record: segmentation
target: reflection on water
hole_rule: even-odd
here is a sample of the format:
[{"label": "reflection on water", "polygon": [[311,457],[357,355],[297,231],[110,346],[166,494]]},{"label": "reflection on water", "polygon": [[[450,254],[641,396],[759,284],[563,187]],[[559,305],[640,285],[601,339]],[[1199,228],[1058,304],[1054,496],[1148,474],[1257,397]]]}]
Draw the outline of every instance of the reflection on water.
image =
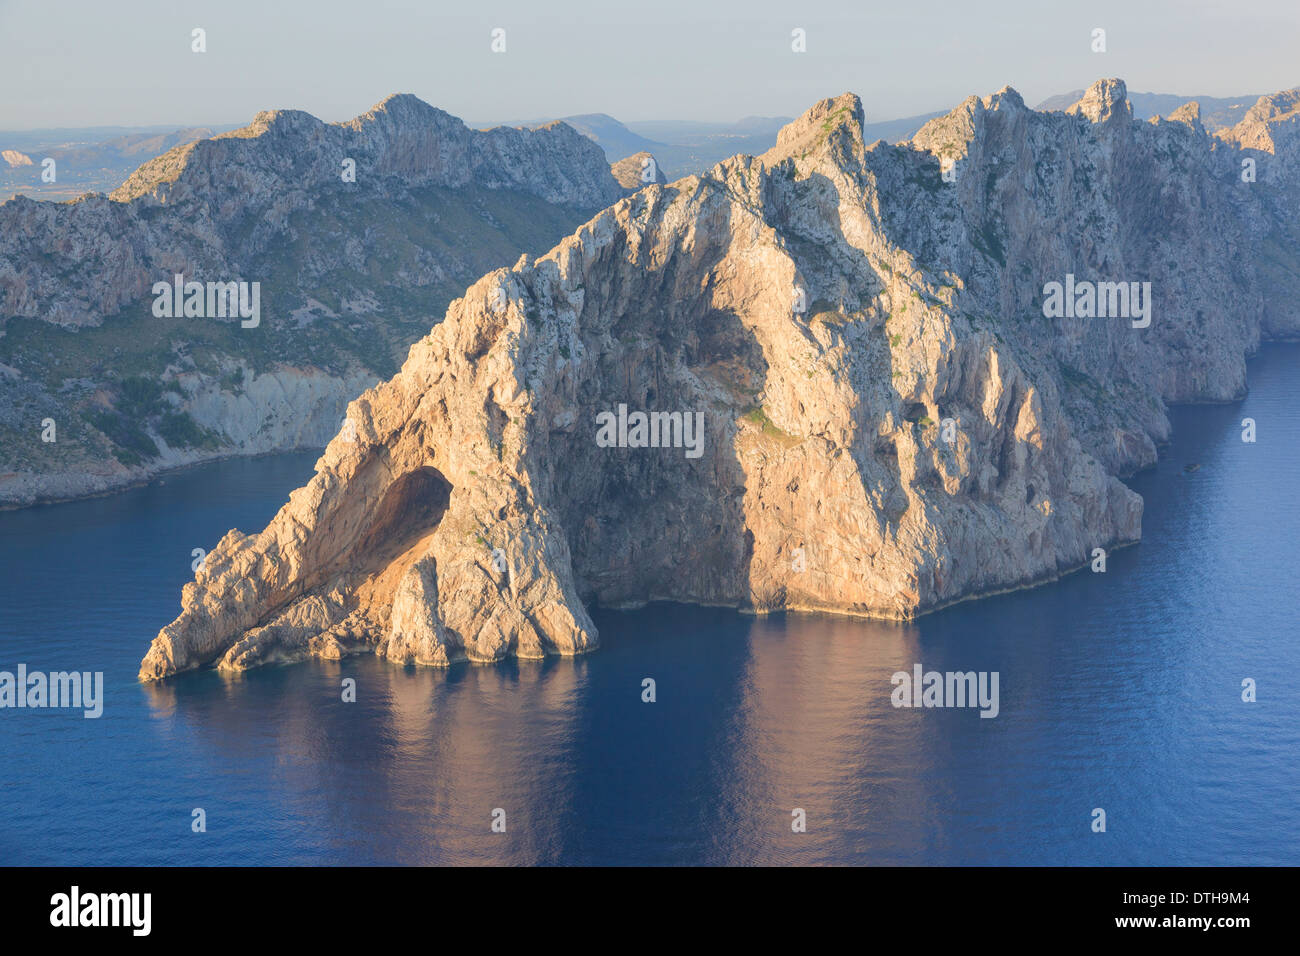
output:
[{"label": "reflection on water", "polygon": [[[263,668],[234,678],[208,671],[145,687],[133,680],[138,661],[157,627],[174,616],[193,547],[210,547],[230,525],[258,529],[312,469],[309,455],[218,463],[112,498],[0,514],[0,666],[105,671],[106,709],[100,721],[62,712],[0,711],[0,863],[1089,863],[1300,863],[1300,695],[1293,677],[1300,665],[1293,594],[1300,518],[1293,479],[1300,424],[1289,387],[1300,367],[1300,348],[1274,347],[1251,365],[1252,393],[1242,404],[1178,410],[1176,441],[1159,468],[1130,482],[1147,498],[1143,544],[1111,554],[1106,574],[1077,573],[1049,587],[956,606],[905,626],[810,614],[754,618],[719,609],[658,605],[634,612],[595,611],[604,646],[588,657],[433,670],[396,667],[370,657]],[[973,709],[894,709],[890,676],[918,664],[935,671],[998,671],[1001,714],[985,720]],[[1242,444],[1238,422],[1248,414],[1260,422],[1260,442]],[[1258,682],[1259,702],[1240,701],[1242,678]],[[1108,832],[1090,832],[1093,808],[1107,810]],[[192,809],[205,809],[207,833],[190,832]],[[643,678],[656,680],[656,702],[642,702]],[[506,833],[490,831],[495,808],[506,811]],[[806,812],[807,833],[791,832],[794,809]],[[343,702],[344,679],[356,680],[356,703]]]},{"label": "reflection on water", "polygon": [[[461,666],[448,672],[400,667],[366,658],[341,662],[314,662],[229,676],[208,672],[158,686],[140,686],[156,726],[172,740],[179,724],[194,747],[224,765],[241,770],[254,763],[271,771],[276,813],[315,829],[319,848],[337,859],[406,863],[463,862],[547,862],[549,849],[562,844],[557,828],[572,800],[568,766],[577,742],[573,727],[586,669],[581,661],[550,661],[489,668]],[[506,835],[489,833],[495,809],[505,809]],[[343,679],[356,680],[357,701],[344,702]],[[228,798],[223,793],[212,805],[217,808]],[[209,827],[219,813],[209,808]]]}]

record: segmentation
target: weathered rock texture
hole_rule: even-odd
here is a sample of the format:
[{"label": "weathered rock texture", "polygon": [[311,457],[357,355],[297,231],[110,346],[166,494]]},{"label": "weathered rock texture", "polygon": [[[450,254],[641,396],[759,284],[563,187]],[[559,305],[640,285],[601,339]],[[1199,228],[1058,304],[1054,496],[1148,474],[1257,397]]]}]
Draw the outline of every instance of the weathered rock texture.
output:
[{"label": "weathered rock texture", "polygon": [[623,188],[634,191],[652,184],[666,185],[667,180],[656,159],[650,152],[641,151],[616,162],[610,167],[614,177]]},{"label": "weathered rock texture", "polygon": [[[246,129],[181,145],[142,165],[112,196],[90,195],[69,204],[19,198],[0,204],[0,361],[9,371],[0,382],[0,507],[103,490],[135,481],[177,464],[226,455],[324,445],[358,391],[392,374],[407,349],[469,281],[528,252],[540,252],[624,194],[597,145],[560,122],[532,130],[504,128],[478,132],[410,95],[396,95],[351,122],[330,124],[298,111],[263,112]],[[188,281],[259,282],[262,324],[243,329],[239,317],[159,318],[152,314],[154,284],[180,274]],[[57,442],[41,441],[44,420],[57,423]]]},{"label": "weathered rock texture", "polygon": [[[1300,318],[1272,269],[1295,270],[1297,246],[1282,229],[1295,220],[1298,192],[1277,165],[1297,146],[1293,125],[1262,112],[1248,138],[1262,173],[1253,185],[1240,181],[1241,145],[1207,137],[1193,116],[1134,123],[1119,80],[1097,83],[1070,113],[1034,113],[1013,90],[969,100],[901,146],[863,142],[861,105],[852,94],[822,102],[784,130],[770,153],[722,162],[708,174],[642,190],[601,213],[543,257],[487,274],[451,305],[444,320],[412,348],[399,374],[351,403],[348,427],[329,444],[314,476],[259,535],[229,532],[183,595],[183,613],[156,637],[139,672],[148,681],[208,663],[239,670],[268,660],[372,651],[395,661],[431,664],[584,651],[597,641],[586,604],[629,605],[664,598],[765,611],[792,607],[903,619],[963,598],[1051,579],[1088,561],[1094,550],[1138,539],[1142,502],[1116,476],[1151,463],[1169,428],[1165,402],[1233,399],[1245,390],[1245,359],[1264,335],[1294,334]],[[1136,329],[1128,319],[1045,319],[1042,287],[1071,273],[1082,279],[1153,283],[1152,325]],[[596,416],[619,409],[704,414],[701,456],[680,447],[601,447]]]}]

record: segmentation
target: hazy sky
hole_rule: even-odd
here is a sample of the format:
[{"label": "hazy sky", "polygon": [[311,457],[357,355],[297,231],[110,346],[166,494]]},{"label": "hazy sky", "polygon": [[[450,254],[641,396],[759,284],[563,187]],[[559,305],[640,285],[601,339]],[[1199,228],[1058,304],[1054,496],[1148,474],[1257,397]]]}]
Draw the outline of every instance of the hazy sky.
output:
[{"label": "hazy sky", "polygon": [[[881,120],[949,108],[971,93],[987,94],[1010,83],[1031,103],[1111,75],[1125,79],[1131,90],[1224,96],[1268,92],[1300,85],[1300,0],[1138,0],[1066,3],[1055,0],[855,0],[646,0],[640,3],[575,0],[405,0],[219,0],[0,0],[0,130],[99,125],[243,124],[262,108],[301,108],[329,121],[352,118],[392,92],[409,92],[470,121],[508,121],[604,111],[622,120],[673,119],[731,120],[750,115],[797,115],[820,98],[849,90],[861,94],[869,119]],[[192,28],[206,29],[207,53],[191,53]],[[1107,53],[1091,52],[1091,30],[1107,30]],[[791,52],[791,30],[806,30],[807,53]],[[506,30],[506,53],[491,52],[491,30]]]}]

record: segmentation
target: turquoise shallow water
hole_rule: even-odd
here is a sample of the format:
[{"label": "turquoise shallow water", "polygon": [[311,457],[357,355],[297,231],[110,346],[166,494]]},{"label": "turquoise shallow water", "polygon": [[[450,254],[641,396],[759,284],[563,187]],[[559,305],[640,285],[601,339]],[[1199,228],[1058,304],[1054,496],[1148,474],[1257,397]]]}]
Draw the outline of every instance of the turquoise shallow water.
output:
[{"label": "turquoise shallow water", "polygon": [[[230,680],[206,671],[149,688],[134,682],[139,660],[156,630],[176,614],[194,547],[210,547],[230,526],[257,531],[311,472],[312,454],[213,463],[113,497],[0,514],[0,670],[103,670],[107,684],[103,718],[58,711],[0,710],[0,864],[613,863],[1300,864],[1300,616],[1297,612],[1300,346],[1271,346],[1250,365],[1251,394],[1240,404],[1177,409],[1174,442],[1158,468],[1129,482],[1147,499],[1142,545],[1111,554],[1107,574],[1077,573],[1053,585],[951,608],[906,626],[800,614],[763,618],[675,605],[595,614],[604,646],[584,659],[407,670],[370,658],[270,667]],[[999,672],[1000,716],[981,720],[975,710],[894,709],[889,676],[920,661],[926,669]],[[1258,442],[1240,442],[1242,417],[1257,419]],[[342,678],[357,679],[358,702],[341,702]],[[1107,833],[1090,832],[1093,808],[1107,810]],[[1242,678],[1258,682],[1258,702],[1241,702]],[[207,833],[190,832],[193,808],[206,810]],[[656,679],[657,702],[641,702],[642,678]],[[807,833],[790,832],[794,807],[806,810]],[[506,834],[489,831],[496,807],[506,810]]]}]

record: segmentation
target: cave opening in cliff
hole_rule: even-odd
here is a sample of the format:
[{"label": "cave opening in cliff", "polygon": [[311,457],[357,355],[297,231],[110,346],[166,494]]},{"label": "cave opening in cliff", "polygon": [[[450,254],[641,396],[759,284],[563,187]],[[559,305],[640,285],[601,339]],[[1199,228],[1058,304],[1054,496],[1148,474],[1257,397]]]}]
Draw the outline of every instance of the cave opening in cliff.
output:
[{"label": "cave opening in cliff", "polygon": [[440,471],[430,466],[424,466],[405,474],[392,483],[374,511],[370,524],[358,548],[360,555],[381,551],[387,554],[399,554],[437,527],[449,505],[452,486]]}]

